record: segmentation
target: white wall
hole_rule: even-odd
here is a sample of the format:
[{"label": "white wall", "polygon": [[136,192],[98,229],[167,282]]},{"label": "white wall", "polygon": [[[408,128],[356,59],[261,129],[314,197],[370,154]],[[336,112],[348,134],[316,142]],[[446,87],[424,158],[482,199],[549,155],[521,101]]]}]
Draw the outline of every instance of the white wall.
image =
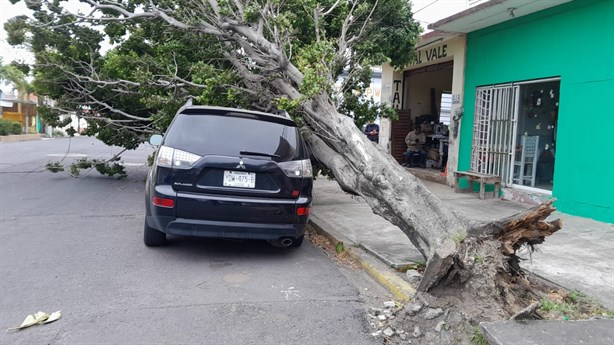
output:
[{"label": "white wall", "polygon": [[[80,133],[77,131],[83,131],[87,128],[87,124],[86,120],[82,118],[80,119],[75,115],[70,115],[71,120],[71,123],[66,126],[62,127],[54,127],[51,129],[52,133],[47,133],[48,135],[52,135],[53,131],[60,131],[64,133],[65,136],[67,133],[66,131],[71,127],[72,127],[78,132],[74,135],[79,137]],[[62,115],[61,118],[62,120],[69,116],[69,115]]]},{"label": "white wall", "polygon": [[[401,109],[403,95],[402,94],[403,87],[402,86],[402,71],[395,71],[389,64],[385,64],[382,66],[381,89],[381,97],[382,103],[387,104],[396,109]],[[391,121],[387,119],[381,119],[380,126],[380,139],[379,144],[385,148],[387,152],[390,152],[391,128]]]}]

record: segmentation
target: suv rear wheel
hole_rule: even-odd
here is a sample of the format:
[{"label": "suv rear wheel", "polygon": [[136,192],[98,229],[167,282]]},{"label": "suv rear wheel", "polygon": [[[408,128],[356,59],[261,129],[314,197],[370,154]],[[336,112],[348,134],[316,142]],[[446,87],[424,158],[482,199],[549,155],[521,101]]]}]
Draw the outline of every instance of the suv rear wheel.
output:
[{"label": "suv rear wheel", "polygon": [[162,232],[156,230],[152,228],[147,225],[147,220],[144,223],[144,242],[146,246],[161,246],[166,244],[166,234]]},{"label": "suv rear wheel", "polygon": [[304,235],[301,236],[297,238],[296,238],[290,246],[291,247],[297,248],[301,246],[303,242],[304,238]]}]

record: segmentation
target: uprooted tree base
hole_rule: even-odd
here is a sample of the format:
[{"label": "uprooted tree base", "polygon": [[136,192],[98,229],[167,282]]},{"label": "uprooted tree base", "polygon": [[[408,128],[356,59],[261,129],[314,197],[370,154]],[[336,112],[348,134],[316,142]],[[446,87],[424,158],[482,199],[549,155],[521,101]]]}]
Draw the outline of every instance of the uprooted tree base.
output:
[{"label": "uprooted tree base", "polygon": [[[534,246],[543,242],[545,238],[561,228],[560,220],[548,222],[544,219],[553,212],[552,200],[514,216],[492,223],[473,226],[469,236],[460,242],[454,255],[445,259],[453,262],[444,274],[439,274],[442,278],[427,292],[418,292],[413,300],[398,311],[395,316],[384,328],[390,327],[395,334],[385,337],[386,344],[406,344],[408,339],[413,344],[460,344],[479,343],[480,334],[478,326],[480,322],[513,319],[540,319],[549,317],[538,310],[541,301],[566,298],[567,292],[542,280],[526,275],[519,265],[520,259],[516,254],[520,248],[527,245],[532,252]],[[597,310],[592,302],[586,302],[578,308],[582,310],[576,317],[594,317]]]},{"label": "uprooted tree base", "polygon": [[[556,209],[552,205],[555,199],[549,201],[520,213],[494,222],[475,224],[469,228],[468,237],[455,239],[458,243],[452,248],[447,250],[448,256],[434,256],[427,265],[424,278],[420,285],[420,290],[426,291],[438,286],[447,286],[457,281],[462,284],[478,289],[485,286],[493,287],[499,284],[497,274],[506,277],[521,277],[522,273],[519,263],[519,258],[516,254],[519,249],[526,245],[532,250],[534,246],[543,243],[546,237],[561,229],[561,220],[548,221],[544,220]],[[488,280],[475,285],[472,280],[485,274],[488,273]],[[493,266],[485,271],[486,265]],[[500,287],[501,291],[505,291],[504,287]]]},{"label": "uprooted tree base", "polygon": [[597,318],[613,318],[614,313],[606,311],[589,298],[575,291],[568,291],[532,275],[517,274],[512,276],[490,261],[481,259],[481,255],[497,257],[496,241],[480,242],[478,251],[467,250],[467,257],[473,257],[472,270],[475,274],[462,283],[458,279],[445,285],[440,285],[427,292],[417,293],[413,300],[396,311],[395,317],[379,327],[380,331],[389,327],[395,332],[389,336],[379,335],[384,338],[386,344],[410,344],[432,344],[444,345],[461,344],[484,344],[479,340],[483,337],[478,326],[480,322],[496,321],[512,319],[521,320],[568,320],[573,320]]},{"label": "uprooted tree base", "polygon": [[[438,286],[428,293],[420,293],[415,296],[414,300],[397,310],[393,319],[389,319],[385,324],[380,326],[380,331],[390,327],[395,333],[390,336],[381,335],[387,344],[410,344],[429,344],[447,345],[458,344],[482,344],[479,340],[481,336],[479,322],[507,320],[513,318],[518,320],[537,319],[585,319],[599,317],[612,317],[589,300],[574,300],[574,294],[531,276],[512,279],[505,277],[497,277],[504,284],[496,284],[494,292],[488,293],[493,286],[475,289],[476,284],[489,282],[490,273],[480,277],[474,277],[474,285],[470,288],[461,284],[454,284],[444,287]],[[544,301],[560,301],[560,305],[576,309],[575,315],[547,312],[539,308]],[[484,267],[485,272],[492,272],[493,266]],[[496,290],[501,286],[505,286],[505,294]]]}]

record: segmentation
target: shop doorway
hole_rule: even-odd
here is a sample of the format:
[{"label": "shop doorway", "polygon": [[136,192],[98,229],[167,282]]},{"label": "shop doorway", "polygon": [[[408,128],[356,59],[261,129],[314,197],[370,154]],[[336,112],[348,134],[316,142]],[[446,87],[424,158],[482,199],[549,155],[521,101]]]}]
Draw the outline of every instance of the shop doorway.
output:
[{"label": "shop doorway", "polygon": [[501,176],[505,185],[551,192],[553,187],[554,165],[556,149],[556,132],[558,119],[560,78],[547,79],[476,88],[476,96],[471,163],[471,170],[481,173]]},{"label": "shop doorway", "polygon": [[[447,154],[447,150],[442,144],[442,139],[447,139],[447,132],[450,116],[452,83],[453,77],[453,61],[446,61],[403,71],[401,108],[397,110],[400,118],[392,122],[391,133],[391,153],[400,164],[405,162],[404,152],[408,149],[404,139],[417,123],[425,124],[423,131],[427,137],[427,142],[424,147],[427,153],[427,166],[438,168],[443,162],[443,150]],[[431,159],[436,165],[428,164]]]}]

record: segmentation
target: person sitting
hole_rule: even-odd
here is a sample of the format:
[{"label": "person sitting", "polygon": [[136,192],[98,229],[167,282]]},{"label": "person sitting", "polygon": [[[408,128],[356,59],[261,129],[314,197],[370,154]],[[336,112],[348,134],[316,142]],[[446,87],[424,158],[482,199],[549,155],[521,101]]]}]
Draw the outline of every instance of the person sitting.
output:
[{"label": "person sitting", "polygon": [[[421,131],[420,125],[416,124],[413,131],[409,132],[406,137],[405,141],[407,145],[407,151],[405,152],[406,164],[410,167],[417,165],[421,167],[425,167],[426,159],[426,153],[423,147],[426,141],[426,136]],[[416,164],[414,160],[415,156],[418,156],[418,163]]]},{"label": "person sitting", "polygon": [[366,126],[364,132],[367,136],[367,138],[371,141],[378,143],[379,139],[379,126],[373,122],[375,121],[373,120],[369,120],[369,122]]}]

